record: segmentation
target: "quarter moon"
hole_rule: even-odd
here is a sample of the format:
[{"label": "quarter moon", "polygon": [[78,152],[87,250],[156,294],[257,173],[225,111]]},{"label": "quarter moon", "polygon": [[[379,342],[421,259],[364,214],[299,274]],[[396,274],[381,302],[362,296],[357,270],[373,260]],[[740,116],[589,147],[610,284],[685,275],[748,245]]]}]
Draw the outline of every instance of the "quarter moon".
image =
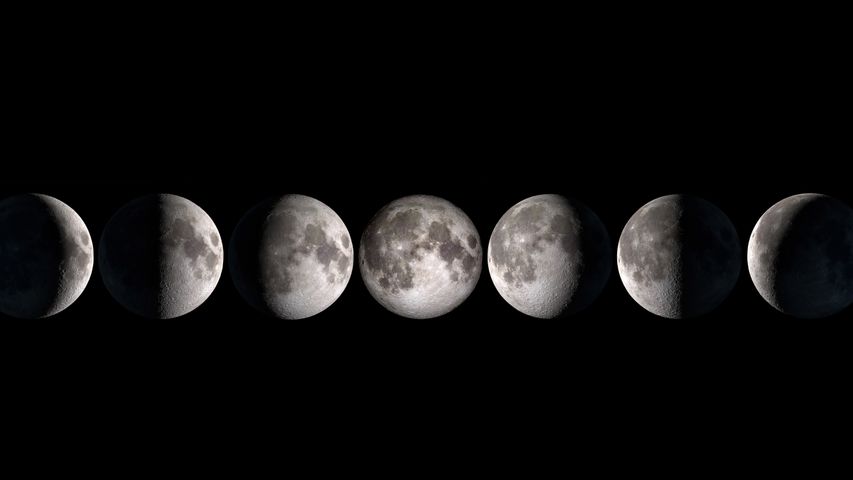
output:
[{"label": "quarter moon", "polygon": [[249,304],[261,311],[279,318],[295,320],[314,316],[332,305],[346,288],[352,272],[354,255],[350,235],[344,223],[332,209],[318,200],[302,195],[287,195],[261,203],[250,210],[239,222],[229,245],[229,267],[235,287]]},{"label": "quarter moon", "polygon": [[808,193],[785,198],[771,207],[760,217],[751,234],[747,250],[748,269],[753,283],[760,294],[768,303],[781,312],[800,318],[821,318],[840,312],[853,302],[853,209],[841,201],[825,195]]},{"label": "quarter moon", "polygon": [[612,269],[612,250],[606,229],[596,214],[582,203],[557,195],[538,195],[521,201],[508,210],[501,218],[493,230],[488,247],[488,266],[491,278],[500,295],[512,306],[521,312],[537,318],[554,318],[579,312],[591,304],[603,290]]},{"label": "quarter moon", "polygon": [[117,211],[105,227],[99,245],[99,265],[105,286],[116,301],[131,312],[148,318],[165,319],[182,316],[199,307],[211,294],[219,281],[223,264],[223,248],[220,235],[212,219],[197,205],[185,198],[168,194],[154,194],[135,199]]},{"label": "quarter moon", "polygon": [[64,310],[77,300],[87,285],[93,269],[94,257],[93,245],[88,229],[78,214],[66,204],[53,197],[37,194],[22,194],[0,201],[0,313],[19,318],[41,318],[54,315]]},{"label": "quarter moon", "polygon": [[445,199],[426,195],[415,195],[397,199],[381,209],[370,222],[362,234],[359,252],[359,264],[362,278],[370,294],[388,310],[401,316],[416,319],[434,318],[446,314],[460,305],[474,290],[482,270],[482,251],[479,234],[471,221],[463,211]]},{"label": "quarter moon", "polygon": [[625,225],[617,249],[617,265],[622,282],[630,296],[646,310],[659,316],[676,319],[698,316],[712,311],[726,299],[736,284],[741,267],[741,249],[735,227],[720,209],[703,199],[686,195],[669,195],[651,201],[636,212]]}]

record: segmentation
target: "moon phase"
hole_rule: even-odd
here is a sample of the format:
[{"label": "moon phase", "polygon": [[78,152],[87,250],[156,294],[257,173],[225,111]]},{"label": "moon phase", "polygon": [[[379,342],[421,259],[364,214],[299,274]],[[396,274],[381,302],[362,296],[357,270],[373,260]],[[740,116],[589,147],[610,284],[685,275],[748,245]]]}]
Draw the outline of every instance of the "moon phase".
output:
[{"label": "moon phase", "polygon": [[538,318],[553,318],[578,312],[593,302],[604,288],[612,268],[610,239],[600,219],[585,205],[558,195],[538,195],[521,201],[504,214],[495,227],[488,246],[488,268],[494,284],[501,296],[512,306],[523,313]]},{"label": "moon phase", "polygon": [[749,272],[755,287],[768,303],[781,312],[801,318],[819,318],[837,313],[853,303],[853,209],[837,199],[823,195],[810,193],[791,196],[778,202],[764,213],[754,227],[748,245],[747,255]]},{"label": "moon phase", "polygon": [[132,312],[145,317],[161,319],[175,318],[190,312],[202,304],[213,291],[219,281],[223,264],[223,248],[220,235],[213,221],[199,206],[182,197],[166,194],[155,194],[133,200],[118,211],[105,226],[99,245],[99,267],[107,290],[123,306]]},{"label": "moon phase", "polygon": [[392,312],[408,318],[425,319],[444,315],[459,306],[474,290],[482,270],[482,251],[479,234],[471,221],[463,211],[448,201],[434,196],[416,195],[400,198],[383,207],[373,218],[362,235],[359,252],[361,276],[370,293],[379,303]]},{"label": "moon phase", "polygon": [[302,319],[318,314],[335,302],[345,289],[352,273],[354,255],[350,235],[344,223],[332,209],[316,199],[301,195],[287,195],[261,203],[248,212],[237,226],[229,246],[229,267],[235,286],[246,301],[257,309],[283,319]]},{"label": "moon phase", "polygon": [[67,308],[81,295],[91,276],[94,260],[92,240],[84,222],[68,205],[50,196],[35,194],[25,194],[12,197],[0,202],[0,313],[19,318],[41,318],[51,316]]},{"label": "moon phase", "polygon": [[723,302],[735,286],[741,267],[741,251],[736,230],[726,215],[714,205],[702,199],[685,195],[669,195],[651,201],[634,214],[623,229],[617,249],[617,264],[621,279],[630,296],[645,309],[659,316],[676,319],[692,317],[710,312]]}]

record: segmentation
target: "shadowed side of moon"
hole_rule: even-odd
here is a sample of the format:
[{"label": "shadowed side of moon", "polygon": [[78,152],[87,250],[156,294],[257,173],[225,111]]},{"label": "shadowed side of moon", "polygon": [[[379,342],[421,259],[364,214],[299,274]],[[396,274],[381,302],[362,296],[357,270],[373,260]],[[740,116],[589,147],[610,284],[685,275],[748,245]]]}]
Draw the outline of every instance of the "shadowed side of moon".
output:
[{"label": "shadowed side of moon", "polygon": [[479,235],[471,220],[456,206],[444,199],[425,195],[416,195],[398,199],[382,208],[373,218],[362,235],[359,253],[361,275],[372,297],[389,310],[404,317],[422,319],[444,315],[459,306],[475,288],[482,269],[482,251]]},{"label": "shadowed side of moon", "polygon": [[627,291],[643,308],[657,315],[669,318],[687,318],[710,312],[726,299],[736,284],[741,266],[741,251],[736,231],[728,217],[714,205],[702,199],[685,195],[670,195],[651,201],[634,214],[624,228],[617,249],[617,262],[620,276]]},{"label": "shadowed side of moon", "polygon": [[142,197],[132,201],[120,209],[105,226],[99,245],[99,265],[107,290],[120,304],[132,312],[150,318],[174,318],[190,312],[202,304],[213,291],[220,277],[223,263],[223,248],[218,230],[208,215],[199,207],[187,199],[173,195],[159,194]]},{"label": "shadowed side of moon", "polygon": [[539,318],[553,318],[578,312],[591,304],[602,291],[609,277],[612,267],[610,239],[603,224],[594,212],[581,203],[558,195],[539,195],[521,201],[504,214],[495,227],[489,242],[488,263],[491,278],[501,296],[512,306],[523,313]]},{"label": "shadowed side of moon", "polygon": [[0,312],[19,318],[40,318],[50,316],[60,312],[72,304],[83,292],[91,276],[94,260],[93,246],[88,230],[80,217],[67,205],[53,197],[35,194],[26,194],[13,197],[0,202]]},{"label": "shadowed side of moon", "polygon": [[287,195],[280,198],[268,200],[256,206],[243,217],[236,228],[229,246],[229,267],[236,288],[249,304],[261,311],[283,319],[302,319],[318,314],[334,303],[346,288],[353,268],[353,249],[349,233],[340,217],[330,208],[318,200],[302,195]]},{"label": "shadowed side of moon", "polygon": [[783,199],[771,207],[757,222],[750,237],[747,256],[750,275],[761,296],[776,309],[784,313],[801,318],[820,318],[839,312],[853,303],[853,209],[837,199],[819,194],[800,194]]}]

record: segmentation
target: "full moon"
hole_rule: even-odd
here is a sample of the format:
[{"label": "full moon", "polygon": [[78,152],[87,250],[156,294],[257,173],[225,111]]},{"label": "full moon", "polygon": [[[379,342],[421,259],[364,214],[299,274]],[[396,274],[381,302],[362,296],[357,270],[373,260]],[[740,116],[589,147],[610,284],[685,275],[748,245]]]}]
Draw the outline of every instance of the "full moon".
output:
[{"label": "full moon", "polygon": [[621,279],[630,296],[649,312],[664,317],[678,319],[701,315],[712,311],[726,299],[736,284],[741,267],[741,251],[736,230],[726,215],[714,205],[702,199],[685,195],[669,195],[651,201],[634,214],[623,229],[617,249],[617,264]]},{"label": "full moon", "polygon": [[811,193],[791,196],[776,203],[760,217],[751,234],[747,251],[748,269],[754,285],[765,300],[780,312],[802,318],[818,318],[835,314],[853,303],[853,209],[842,202],[829,196]]},{"label": "full moon", "polygon": [[352,273],[354,255],[350,235],[344,223],[334,211],[319,200],[301,195],[287,195],[261,203],[248,212],[237,226],[229,246],[229,268],[236,288],[248,303],[261,311],[283,319],[302,319],[318,314],[334,303],[345,289]]},{"label": "full moon", "polygon": [[594,212],[579,202],[557,195],[539,195],[521,201],[504,214],[495,227],[488,246],[488,268],[494,284],[501,296],[512,306],[523,313],[538,318],[552,318],[577,312],[585,308],[597,298],[608,280],[612,267],[610,239],[604,226]]},{"label": "full moon", "polygon": [[19,318],[42,318],[57,314],[67,308],[81,295],[91,276],[94,260],[93,245],[88,229],[80,217],[68,205],[50,196],[35,194],[25,194],[12,197],[0,202],[0,313]]},{"label": "full moon", "polygon": [[361,274],[370,294],[382,305],[392,312],[408,318],[425,319],[444,315],[459,306],[474,290],[482,270],[482,251],[479,234],[471,221],[463,211],[448,201],[434,196],[417,195],[400,198],[383,207],[370,222],[362,235],[359,253]]},{"label": "full moon", "polygon": [[133,200],[118,211],[105,226],[99,245],[99,266],[107,291],[124,307],[134,313],[145,317],[161,319],[175,318],[193,311],[207,299],[218,283],[223,265],[223,247],[219,232],[211,219],[199,206],[182,197],[166,194],[155,194]]}]

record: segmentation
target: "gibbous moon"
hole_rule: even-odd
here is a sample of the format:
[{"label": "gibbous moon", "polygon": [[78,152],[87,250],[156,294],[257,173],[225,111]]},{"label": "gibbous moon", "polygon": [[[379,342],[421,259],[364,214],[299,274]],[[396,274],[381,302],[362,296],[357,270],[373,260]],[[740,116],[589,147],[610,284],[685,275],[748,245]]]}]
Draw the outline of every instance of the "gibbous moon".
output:
[{"label": "gibbous moon", "polygon": [[747,255],[749,272],[754,284],[761,295],[768,303],[781,312],[801,318],[816,318],[828,316],[843,310],[853,302],[853,209],[837,199],[819,194],[800,194],[783,199],[766,211],[755,225],[749,240]]},{"label": "gibbous moon", "polygon": [[92,240],[84,222],[68,205],[50,196],[35,194],[24,194],[5,199],[0,204],[0,313],[19,318],[42,318],[57,314],[67,308],[81,295],[91,276],[94,260]]},{"label": "gibbous moon", "polygon": [[282,319],[302,319],[318,314],[335,302],[345,289],[352,273],[354,255],[350,235],[344,223],[334,211],[319,200],[301,195],[287,195],[261,203],[248,212],[239,223],[229,245],[229,267],[235,286],[246,301],[257,309]]},{"label": "gibbous moon", "polygon": [[223,265],[223,248],[220,235],[213,221],[199,206],[182,197],[166,194],[156,194],[135,199],[120,209],[105,226],[99,245],[99,266],[107,290],[124,307],[134,313],[145,317],[161,319],[175,318],[193,311],[207,299],[218,283]]},{"label": "gibbous moon", "polygon": [[664,317],[678,319],[696,316],[710,312],[723,302],[735,286],[741,267],[741,249],[736,231],[728,217],[714,205],[702,199],[685,195],[669,195],[651,201],[634,214],[623,229],[617,249],[617,261],[619,273],[625,288],[634,300],[649,312]]},{"label": "gibbous moon", "polygon": [[523,313],[538,318],[552,318],[580,311],[593,302],[602,291],[609,277],[612,267],[610,239],[604,226],[595,213],[581,203],[558,195],[539,195],[521,201],[504,214],[495,227],[488,246],[488,265],[491,278],[500,295],[512,306]]},{"label": "gibbous moon", "polygon": [[482,250],[478,232],[468,216],[452,203],[434,196],[418,195],[400,198],[383,207],[370,222],[362,236],[359,252],[361,276],[371,295],[388,310],[404,317],[419,319],[438,317],[451,311],[461,304],[474,290],[482,270]]}]

